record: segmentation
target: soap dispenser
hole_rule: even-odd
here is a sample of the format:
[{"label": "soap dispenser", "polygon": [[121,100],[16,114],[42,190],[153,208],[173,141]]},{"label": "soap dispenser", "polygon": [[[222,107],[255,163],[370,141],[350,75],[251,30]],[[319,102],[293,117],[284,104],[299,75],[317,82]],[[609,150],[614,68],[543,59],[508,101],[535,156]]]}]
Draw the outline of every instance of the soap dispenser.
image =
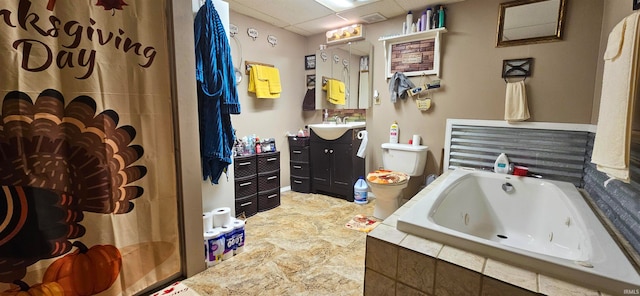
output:
[{"label": "soap dispenser", "polygon": [[509,172],[509,168],[510,166],[509,161],[505,153],[501,153],[496,160],[494,164],[494,172],[504,174],[508,174]]}]

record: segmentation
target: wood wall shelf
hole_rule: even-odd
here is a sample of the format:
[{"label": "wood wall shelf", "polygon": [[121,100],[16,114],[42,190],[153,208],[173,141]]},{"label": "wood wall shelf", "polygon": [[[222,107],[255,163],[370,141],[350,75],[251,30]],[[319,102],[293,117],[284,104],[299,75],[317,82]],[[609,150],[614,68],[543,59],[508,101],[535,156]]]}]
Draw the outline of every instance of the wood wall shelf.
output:
[{"label": "wood wall shelf", "polygon": [[441,34],[447,32],[446,28],[439,28],[430,30],[401,35],[381,37],[377,40],[384,42],[385,54],[385,72],[386,78],[391,78],[396,72],[400,72],[407,76],[435,75],[440,77],[440,54]]},{"label": "wood wall shelf", "polygon": [[377,41],[394,41],[394,42],[407,40],[411,40],[420,39],[420,37],[424,38],[428,38],[437,35],[437,33],[446,33],[447,29],[443,27],[444,28],[438,28],[424,31],[406,34],[389,36],[380,37]]}]

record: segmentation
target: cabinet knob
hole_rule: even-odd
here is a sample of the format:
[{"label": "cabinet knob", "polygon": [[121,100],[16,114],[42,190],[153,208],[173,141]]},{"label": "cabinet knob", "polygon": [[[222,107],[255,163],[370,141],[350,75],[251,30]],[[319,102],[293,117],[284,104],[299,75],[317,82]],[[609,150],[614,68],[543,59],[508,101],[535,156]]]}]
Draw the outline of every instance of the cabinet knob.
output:
[{"label": "cabinet knob", "polygon": [[329,149],[326,149],[325,147],[324,152],[325,154],[329,152]]},{"label": "cabinet knob", "polygon": [[331,154],[333,154],[334,150],[332,149],[330,149],[329,152]]}]

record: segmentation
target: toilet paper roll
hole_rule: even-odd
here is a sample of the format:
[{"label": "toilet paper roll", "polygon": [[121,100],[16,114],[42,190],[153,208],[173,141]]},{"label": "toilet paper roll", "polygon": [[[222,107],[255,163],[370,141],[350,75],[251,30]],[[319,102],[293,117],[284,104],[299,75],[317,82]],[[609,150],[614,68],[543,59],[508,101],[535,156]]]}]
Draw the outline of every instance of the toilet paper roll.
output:
[{"label": "toilet paper roll", "polygon": [[360,131],[357,136],[357,138],[362,140],[356,155],[361,158],[365,158],[367,145],[368,143],[368,136],[367,131]]},{"label": "toilet paper roll", "polygon": [[213,227],[222,227],[223,225],[227,225],[231,223],[231,217],[230,212],[231,212],[229,207],[220,207],[222,208],[217,208],[215,209],[211,212],[213,216]]},{"label": "toilet paper roll", "polygon": [[223,234],[221,230],[217,228],[214,228],[204,233],[205,247],[206,252],[205,254],[207,266],[210,267],[216,265],[221,262],[225,246],[225,239]]},{"label": "toilet paper roll", "polygon": [[220,227],[219,228],[221,232],[224,236],[224,251],[222,255],[222,260],[227,260],[233,257],[234,253],[235,242],[233,241],[234,228],[232,225],[228,224],[229,225],[224,225]]},{"label": "toilet paper roll", "polygon": [[232,223],[232,224],[234,228],[234,236],[235,245],[234,254],[238,254],[243,252],[244,250],[245,232],[245,222],[242,220],[238,219],[234,219]]},{"label": "toilet paper roll", "polygon": [[213,214],[210,212],[207,212],[203,213],[203,231],[206,232],[212,229],[213,227]]},{"label": "toilet paper roll", "polygon": [[412,141],[412,145],[414,146],[418,146],[420,145],[420,141],[421,141],[420,135],[413,135]]}]

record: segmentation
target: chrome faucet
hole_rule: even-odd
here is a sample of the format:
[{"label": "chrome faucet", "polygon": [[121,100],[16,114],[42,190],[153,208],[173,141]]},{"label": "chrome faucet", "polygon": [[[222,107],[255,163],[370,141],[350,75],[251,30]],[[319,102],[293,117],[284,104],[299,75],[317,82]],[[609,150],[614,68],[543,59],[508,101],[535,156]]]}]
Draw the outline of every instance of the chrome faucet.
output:
[{"label": "chrome faucet", "polygon": [[336,115],[333,117],[336,124],[338,124],[342,123],[342,122],[341,118],[337,115]]},{"label": "chrome faucet", "polygon": [[514,191],[514,189],[515,189],[511,183],[507,182],[506,181],[503,185],[502,183],[502,190],[506,192],[506,193],[510,193]]}]

